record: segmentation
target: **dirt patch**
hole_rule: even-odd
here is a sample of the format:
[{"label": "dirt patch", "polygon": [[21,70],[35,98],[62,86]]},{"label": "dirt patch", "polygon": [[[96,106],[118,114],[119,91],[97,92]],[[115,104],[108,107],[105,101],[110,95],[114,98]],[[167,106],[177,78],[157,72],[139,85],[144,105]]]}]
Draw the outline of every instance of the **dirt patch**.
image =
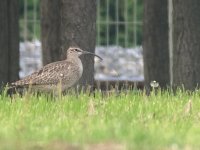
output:
[{"label": "dirt patch", "polygon": [[82,145],[70,144],[62,142],[53,142],[49,144],[46,148],[49,150],[126,150],[126,146],[122,144],[115,143],[109,142],[94,144],[88,144]]},{"label": "dirt patch", "polygon": [[121,144],[113,143],[98,143],[100,144],[95,144],[87,145],[82,149],[86,150],[126,150],[126,146]]},{"label": "dirt patch", "polygon": [[12,142],[1,142],[0,140],[0,149],[15,150],[125,150],[127,149],[125,145],[113,142],[106,142],[98,143],[92,144],[94,143],[88,144],[74,144],[68,143],[64,141],[53,141],[48,143],[32,142],[22,142],[18,141]]}]

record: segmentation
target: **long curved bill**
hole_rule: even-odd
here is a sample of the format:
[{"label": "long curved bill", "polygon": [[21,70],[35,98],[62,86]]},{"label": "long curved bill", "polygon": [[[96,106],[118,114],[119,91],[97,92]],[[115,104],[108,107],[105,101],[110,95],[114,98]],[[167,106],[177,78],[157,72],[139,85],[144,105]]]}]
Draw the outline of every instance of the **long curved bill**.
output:
[{"label": "long curved bill", "polygon": [[86,51],[84,51],[83,54],[87,54],[92,55],[97,57],[101,60],[103,60],[101,57],[93,53]]}]

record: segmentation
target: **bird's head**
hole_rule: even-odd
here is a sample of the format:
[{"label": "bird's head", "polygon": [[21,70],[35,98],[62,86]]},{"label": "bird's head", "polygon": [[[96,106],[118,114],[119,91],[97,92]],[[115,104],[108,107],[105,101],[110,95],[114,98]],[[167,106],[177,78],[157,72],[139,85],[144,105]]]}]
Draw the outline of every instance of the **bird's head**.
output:
[{"label": "bird's head", "polygon": [[77,47],[70,47],[67,51],[67,58],[76,57],[78,57],[82,55],[86,55],[86,54],[95,56],[102,60],[103,59],[99,56],[93,53],[86,51],[83,50]]},{"label": "bird's head", "polygon": [[73,57],[76,56],[78,57],[82,55],[83,51],[83,50],[77,47],[70,47],[67,51],[67,55],[68,57],[73,56]]}]

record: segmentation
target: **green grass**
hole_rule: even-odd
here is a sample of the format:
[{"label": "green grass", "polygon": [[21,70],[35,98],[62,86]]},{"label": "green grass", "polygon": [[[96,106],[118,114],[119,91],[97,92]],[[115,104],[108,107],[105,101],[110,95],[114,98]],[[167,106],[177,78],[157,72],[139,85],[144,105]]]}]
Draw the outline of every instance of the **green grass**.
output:
[{"label": "green grass", "polygon": [[12,99],[4,94],[0,94],[0,149],[66,149],[71,146],[82,149],[86,149],[91,146],[98,147],[98,143],[108,146],[116,146],[121,149],[198,149],[200,145],[200,92],[196,91],[191,93],[179,90],[175,95],[167,91],[163,92],[158,91],[156,95],[153,92],[149,97],[140,91],[131,91],[118,95],[112,94],[103,98],[97,91],[95,98],[86,94],[81,94],[78,98],[73,95],[67,95],[62,97],[62,99],[51,100],[44,96],[27,95],[23,97],[16,96]]}]

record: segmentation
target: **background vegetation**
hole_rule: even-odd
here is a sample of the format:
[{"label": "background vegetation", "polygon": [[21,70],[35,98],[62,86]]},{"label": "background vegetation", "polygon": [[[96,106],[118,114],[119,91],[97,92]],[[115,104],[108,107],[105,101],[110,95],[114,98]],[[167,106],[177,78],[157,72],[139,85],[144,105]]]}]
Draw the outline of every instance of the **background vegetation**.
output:
[{"label": "background vegetation", "polygon": [[[40,0],[27,0],[27,8],[26,6],[27,12],[27,21],[25,18],[25,1],[23,0],[19,0],[20,6],[19,10],[19,14],[20,32],[20,41],[26,40],[24,38],[27,38],[27,40],[40,39],[40,31],[41,33],[40,24]],[[27,25],[27,33],[26,37],[24,37],[25,35],[24,31],[26,27],[26,23]],[[35,19],[34,17],[35,14]]]},{"label": "background vegetation", "polygon": [[[108,2],[104,0],[100,0],[100,17],[97,17],[97,23],[99,23],[100,41],[96,41],[98,45],[106,45],[107,43],[107,38],[106,40],[107,32],[107,24],[109,28],[109,45],[115,45],[117,40],[116,37],[117,29],[118,27],[119,32],[119,36],[118,40],[120,45],[125,47],[126,46],[133,46],[134,36],[134,26],[136,26],[136,28],[137,42],[136,40],[137,45],[141,45],[142,39],[142,24],[143,4],[143,0],[138,0],[137,3],[137,12],[136,19],[134,20],[138,21],[134,24],[133,25],[134,19],[134,1],[132,0],[127,0],[127,17],[126,19],[125,10],[125,2],[120,0],[119,3],[119,11],[117,12],[116,9],[116,1],[114,0],[110,0],[108,6],[109,4],[109,18],[106,17],[107,11],[106,7]],[[28,0],[27,3],[27,20],[28,18],[27,27],[27,39],[29,40],[36,39],[34,38],[40,39],[40,11],[39,0]],[[20,0],[20,39],[24,41],[24,30],[25,26],[24,13],[25,8],[24,7],[24,0]],[[125,23],[121,23],[117,24],[117,20],[116,13],[117,13],[118,13],[119,18],[118,22],[130,22],[126,25]],[[125,31],[126,29],[128,34],[127,37],[127,41],[125,41]],[[36,10],[36,22],[34,22],[34,14]],[[108,19],[110,23],[107,23],[107,19]],[[35,9],[34,7],[35,4]]]}]

